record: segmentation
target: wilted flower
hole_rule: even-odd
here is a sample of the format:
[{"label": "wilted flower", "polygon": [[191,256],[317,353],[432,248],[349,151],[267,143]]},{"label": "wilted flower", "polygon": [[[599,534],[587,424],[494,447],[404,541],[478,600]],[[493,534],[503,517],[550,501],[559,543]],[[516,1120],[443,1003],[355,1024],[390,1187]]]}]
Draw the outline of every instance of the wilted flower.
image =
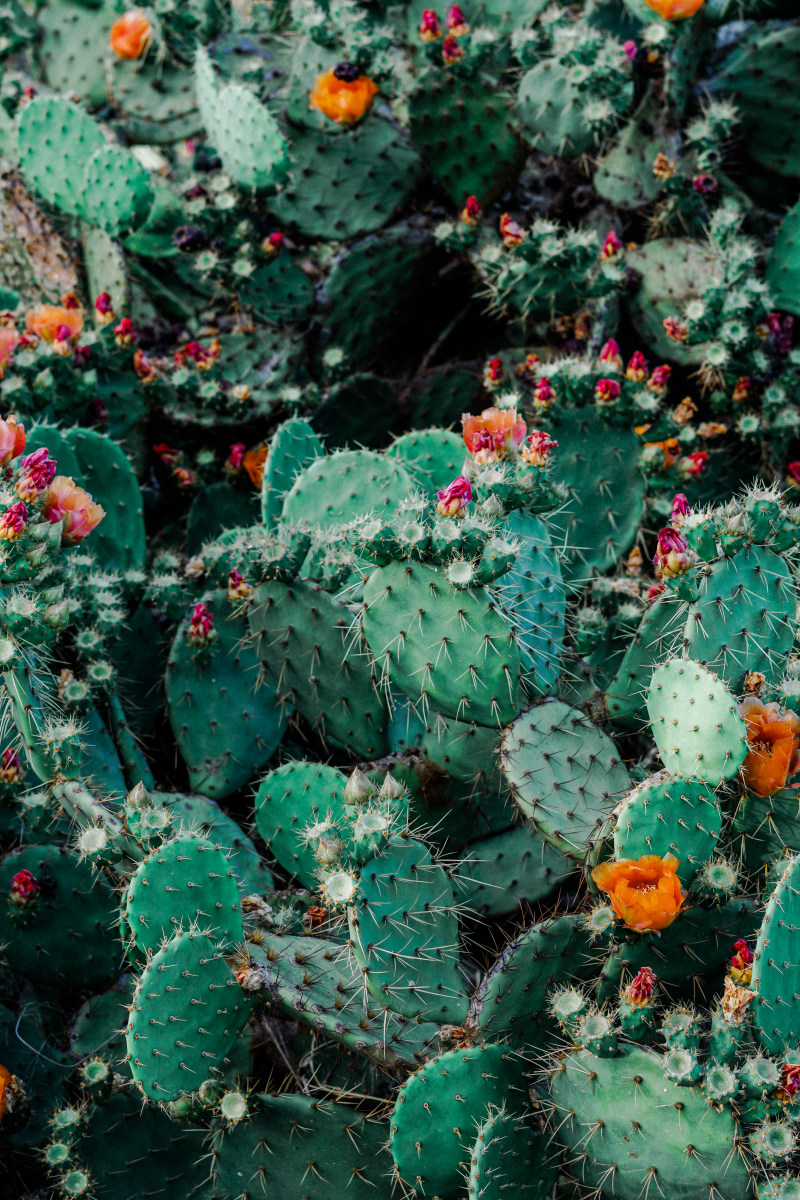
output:
[{"label": "wilted flower", "polygon": [[464,510],[473,500],[472,490],[469,480],[464,476],[458,476],[443,490],[437,492],[438,499],[437,510],[442,516],[451,517],[461,514]]},{"label": "wilted flower", "polygon": [[203,602],[194,605],[190,619],[188,631],[188,641],[195,646],[208,647],[218,636],[214,624],[214,619],[213,615]]},{"label": "wilted flower", "polygon": [[243,468],[249,477],[252,483],[259,489],[262,485],[264,466],[268,452],[268,447],[263,443],[253,449],[246,451],[243,457],[242,464]]},{"label": "wilted flower", "polygon": [[501,237],[506,247],[513,248],[521,244],[524,239],[524,235],[523,231],[516,221],[507,213],[503,213],[500,219],[499,228]]},{"label": "wilted flower", "polygon": [[228,572],[227,594],[229,600],[233,601],[249,599],[253,592],[252,586],[248,584],[244,578],[238,570],[234,568]]},{"label": "wilted flower", "polygon": [[658,395],[662,395],[666,394],[670,377],[673,369],[665,363],[654,368],[648,381],[648,388]]},{"label": "wilted flower", "polygon": [[6,747],[0,756],[0,779],[3,783],[11,785],[19,783],[22,779],[23,773],[18,753],[11,747]]},{"label": "wilted flower", "polygon": [[700,475],[705,471],[710,457],[708,452],[704,451],[695,451],[686,456],[681,460],[682,468],[682,472],[687,475],[695,477]]},{"label": "wilted flower", "polygon": [[631,1002],[640,1003],[651,999],[657,980],[655,973],[651,967],[643,966],[632,981],[625,988],[623,994]]},{"label": "wilted flower", "polygon": [[71,344],[78,339],[83,327],[83,319],[80,309],[51,305],[42,305],[30,310],[26,317],[26,330],[51,345]]},{"label": "wilted flower", "polygon": [[685,573],[691,563],[692,558],[685,537],[677,530],[670,527],[659,530],[656,553],[653,559],[656,577],[660,581],[667,581]]},{"label": "wilted flower", "polygon": [[442,57],[444,62],[449,65],[459,62],[464,57],[464,50],[457,36],[449,32],[445,37],[442,46]]},{"label": "wilted flower", "polygon": [[461,221],[472,227],[478,225],[482,216],[482,209],[480,204],[475,196],[469,196],[466,201],[460,216]]},{"label": "wilted flower", "polygon": [[0,518],[0,539],[8,541],[16,540],[24,531],[27,525],[28,512],[25,502],[21,500],[8,507]]},{"label": "wilted flower", "polygon": [[533,430],[522,448],[522,457],[525,462],[534,466],[543,466],[547,464],[551,451],[558,446],[558,442],[550,438],[549,434],[541,430]]},{"label": "wilted flower", "polygon": [[669,338],[678,342],[682,343],[686,341],[688,337],[688,327],[678,319],[673,317],[668,317],[663,320],[663,326],[666,333]]},{"label": "wilted flower", "polygon": [[50,458],[47,448],[42,448],[21,459],[19,464],[20,472],[15,485],[16,492],[20,499],[27,501],[33,501],[46,489],[55,476],[56,464],[54,460]]},{"label": "wilted flower", "polygon": [[691,510],[687,497],[682,493],[677,493],[674,497],[672,505],[671,520],[674,526],[679,525],[681,518],[690,514]]}]

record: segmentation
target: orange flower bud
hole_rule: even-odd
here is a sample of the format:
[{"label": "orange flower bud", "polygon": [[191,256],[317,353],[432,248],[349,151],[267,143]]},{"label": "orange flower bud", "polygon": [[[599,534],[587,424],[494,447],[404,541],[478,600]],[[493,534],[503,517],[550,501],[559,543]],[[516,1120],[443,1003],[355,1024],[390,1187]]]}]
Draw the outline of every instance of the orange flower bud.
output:
[{"label": "orange flower bud", "polygon": [[113,23],[110,33],[110,43],[113,53],[119,58],[125,60],[135,60],[140,58],[152,40],[153,32],[150,21],[144,13],[138,10],[130,10]]},{"label": "orange flower bud", "polygon": [[330,119],[341,125],[354,124],[363,117],[370,107],[379,90],[376,84],[366,76],[359,74],[357,68],[348,63],[343,63],[335,68],[318,76],[309,96],[309,108],[317,109]]}]

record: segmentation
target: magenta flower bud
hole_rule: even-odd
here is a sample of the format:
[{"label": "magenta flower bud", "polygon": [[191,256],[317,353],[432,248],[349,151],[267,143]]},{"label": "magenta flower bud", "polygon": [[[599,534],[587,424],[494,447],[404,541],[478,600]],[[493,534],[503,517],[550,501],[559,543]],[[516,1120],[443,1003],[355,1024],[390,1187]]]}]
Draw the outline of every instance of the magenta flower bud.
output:
[{"label": "magenta flower bud", "polygon": [[595,398],[597,403],[601,404],[610,404],[617,400],[620,394],[620,385],[616,380],[606,379],[600,379],[595,386]]},{"label": "magenta flower bud", "polygon": [[673,501],[671,518],[674,526],[679,524],[680,518],[689,515],[691,510],[687,497],[682,493],[677,493]]},{"label": "magenta flower bud", "polygon": [[642,383],[648,378],[649,365],[648,361],[644,356],[641,351],[635,351],[628,363],[626,370],[626,377],[633,382]]},{"label": "magenta flower bud", "polygon": [[622,358],[620,349],[615,339],[611,338],[606,342],[601,349],[598,357],[601,364],[609,368],[618,369],[622,369]]}]

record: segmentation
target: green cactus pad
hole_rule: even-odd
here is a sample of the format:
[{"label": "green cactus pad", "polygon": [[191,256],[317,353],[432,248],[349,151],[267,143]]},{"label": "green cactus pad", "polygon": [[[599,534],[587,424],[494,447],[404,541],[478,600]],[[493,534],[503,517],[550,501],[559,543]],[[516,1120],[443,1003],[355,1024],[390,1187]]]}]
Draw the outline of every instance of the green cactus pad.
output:
[{"label": "green cactus pad", "polygon": [[557,461],[559,475],[567,486],[570,499],[564,509],[547,520],[555,545],[565,545],[566,553],[561,564],[565,580],[571,582],[608,570],[630,549],[641,521],[645,479],[635,466],[640,450],[639,440],[630,429],[609,422],[591,410],[579,413],[570,412],[568,420],[551,424],[551,432],[558,441]]},{"label": "green cactus pad", "polygon": [[294,225],[307,237],[343,240],[380,228],[405,201],[418,173],[419,161],[407,138],[390,122],[373,113],[344,135],[311,129],[296,133],[292,140],[292,173],[283,190],[271,202],[271,210],[280,222]]},{"label": "green cactus pad", "polygon": [[628,307],[637,333],[658,357],[684,364],[695,364],[702,360],[703,348],[676,342],[666,335],[663,325],[664,319],[681,315],[689,301],[698,298],[714,264],[713,256],[703,243],[677,238],[658,238],[626,254],[626,265],[642,276],[639,287],[628,300]]},{"label": "green cactus pad", "polygon": [[211,141],[220,155],[224,169],[233,181],[243,188],[272,192],[287,176],[289,169],[288,148],[275,118],[250,89],[231,81],[219,87],[216,82],[212,63],[204,47],[198,47],[195,60],[195,71],[198,106],[202,120]]},{"label": "green cactus pad", "polygon": [[401,465],[370,451],[362,450],[346,450],[316,459],[300,473],[285,497],[281,519],[282,524],[330,527],[345,524],[362,514],[374,511],[391,516],[397,506],[413,488],[413,482]]},{"label": "green cactus pad", "polygon": [[434,862],[425,846],[409,838],[395,841],[362,868],[357,895],[347,912],[352,949],[371,993],[386,1006],[403,1015],[460,1023],[467,1009],[458,957],[458,927],[452,882],[443,868]]},{"label": "green cactus pad", "polygon": [[483,588],[457,589],[450,587],[446,576],[426,564],[409,561],[391,563],[374,571],[364,586],[364,633],[378,664],[415,704],[430,705],[445,715],[490,726],[510,721],[518,711],[520,665],[519,652],[510,626],[500,616],[489,592]]},{"label": "green cactus pad", "polygon": [[783,558],[764,546],[751,545],[731,558],[725,557],[712,564],[710,573],[701,575],[698,601],[690,606],[684,635],[687,654],[713,671],[735,692],[742,692],[747,671],[763,672],[769,684],[782,678],[795,633],[797,597],[790,570]]},{"label": "green cactus pad", "polygon": [[342,797],[348,779],[343,773],[323,764],[299,761],[285,764],[267,775],[260,784],[255,799],[255,816],[258,832],[270,851],[285,870],[296,877],[305,887],[316,888],[318,864],[310,847],[304,843],[302,836],[305,827],[325,819],[330,813],[335,818],[344,802]]},{"label": "green cactus pad", "polygon": [[303,582],[294,584],[266,583],[256,590],[249,615],[250,625],[264,668],[285,701],[296,709],[324,739],[348,747],[353,756],[363,760],[378,758],[387,751],[388,716],[376,669],[364,641],[353,635],[351,612],[314,584]]},{"label": "green cactus pad", "polygon": [[647,721],[646,692],[654,668],[677,650],[682,637],[683,623],[683,610],[669,594],[663,594],[644,610],[638,629],[628,646],[615,676],[606,693],[606,703],[610,718],[626,730],[639,731]]},{"label": "green cactus pad", "polygon": [[207,595],[205,603],[214,616],[217,639],[207,660],[188,641],[188,622],[183,622],[176,633],[167,666],[166,689],[169,720],[188,769],[191,789],[220,799],[250,781],[256,772],[265,765],[282,739],[288,716],[274,689],[260,680],[259,658],[245,639],[246,629],[236,616],[224,590]]},{"label": "green cactus pad", "polygon": [[66,98],[36,96],[21,109],[17,125],[17,137],[21,169],[27,180],[44,199],[68,215],[88,217],[84,170],[87,161],[93,153],[106,145],[100,128],[81,107]]},{"label": "green cactus pad", "polygon": [[519,912],[521,906],[541,900],[555,890],[575,868],[574,861],[560,854],[529,827],[521,826],[470,844],[463,851],[464,859],[458,871],[458,900],[483,916],[510,915]]},{"label": "green cactus pad", "polygon": [[116,117],[119,126],[131,141],[159,144],[164,144],[191,137],[199,131],[202,123],[196,104],[193,74],[182,63],[159,63],[155,54],[144,60],[126,61],[111,54],[106,59],[106,80],[108,91],[120,110]]},{"label": "green cactus pad", "polygon": [[[431,261],[432,241],[426,228],[411,219],[354,242],[336,256],[325,281],[322,295],[323,319],[331,344],[342,351],[350,363],[360,366],[374,361],[394,331],[393,318],[413,301],[423,283],[425,267]],[[374,431],[361,413],[362,425],[370,437]],[[328,414],[329,427],[335,422],[335,413]],[[348,414],[343,412],[340,418],[346,426]]]},{"label": "green cactus pad", "polygon": [[796,1018],[797,996],[800,991],[800,956],[797,949],[800,926],[800,855],[790,860],[768,901],[756,944],[754,955],[751,986],[756,995],[751,1007],[756,1035],[762,1048],[769,1053],[776,1054],[797,1046],[799,1038]]},{"label": "green cactus pad", "polygon": [[784,858],[800,851],[800,825],[798,821],[798,793],[792,789],[784,789],[765,799],[747,791],[743,792],[732,815],[730,834],[735,851],[750,872],[779,862]]},{"label": "green cactus pad", "polygon": [[155,951],[161,943],[179,929],[197,926],[210,934],[217,945],[227,948],[244,940],[238,888],[227,858],[217,847],[198,834],[184,832],[164,842],[139,864],[127,887],[123,901],[125,919],[139,951],[144,954]]},{"label": "green cactus pad", "polygon": [[430,1045],[438,1036],[439,1025],[408,1020],[371,999],[365,992],[361,972],[346,946],[310,936],[292,937],[264,934],[260,943],[248,945],[251,967],[260,972],[264,981],[264,989],[258,993],[261,1000],[266,1000],[281,1016],[297,1022],[368,1058],[383,1069],[395,1070],[400,1067],[414,1069],[424,1061]]},{"label": "green cactus pad", "polygon": [[[131,569],[143,570],[146,558],[144,518],[141,492],[129,459],[121,447],[108,437],[92,430],[72,429],[67,432],[66,439],[78,463],[78,474],[75,481],[85,487],[96,501],[102,504],[106,515],[91,536],[91,550],[103,566],[122,571]],[[59,473],[69,474],[69,470],[63,470],[59,459]]]},{"label": "green cactus pad", "polygon": [[399,458],[413,479],[414,484],[425,489],[432,499],[456,477],[461,473],[465,457],[465,449],[463,438],[454,432],[444,429],[432,428],[428,429],[415,429],[396,438],[387,449],[387,454]]},{"label": "green cactus pad", "polygon": [[125,974],[107,991],[93,996],[80,1007],[75,1015],[70,1032],[70,1051],[78,1060],[99,1054],[115,1063],[122,1059],[125,1053],[124,1027],[127,1021],[127,1011],[133,995],[135,980],[131,975]]},{"label": "green cactus pad", "polygon": [[510,941],[479,983],[470,1005],[469,1023],[483,1038],[507,1040],[512,1046],[542,1046],[556,1028],[545,1003],[551,986],[563,979],[585,974],[590,950],[588,936],[577,917],[564,915],[553,920],[535,924]]},{"label": "green cactus pad", "polygon": [[42,34],[39,49],[39,55],[47,82],[54,92],[75,97],[91,109],[99,107],[106,102],[106,90],[102,56],[98,51],[98,46],[106,42],[116,15],[113,0],[107,0],[96,8],[84,7],[73,0],[50,0],[37,11]]},{"label": "green cactus pad", "polygon": [[260,266],[240,284],[238,289],[241,303],[260,320],[275,324],[302,320],[308,313],[314,301],[314,283],[298,260],[287,252],[281,251]]},{"label": "green cactus pad", "polygon": [[781,93],[785,79],[790,77],[795,70],[800,49],[800,30],[790,25],[767,31],[756,25],[750,35],[734,41],[730,52],[723,61],[720,69],[711,81],[709,91],[716,97],[721,94],[733,101],[737,110],[737,131],[743,139],[744,152],[758,167],[795,180],[800,172],[797,159],[798,109],[793,96],[788,103],[782,102]]},{"label": "green cactus pad", "polygon": [[272,438],[262,480],[261,505],[263,522],[269,527],[275,527],[280,519],[285,498],[299,474],[325,453],[323,446],[309,423],[301,418],[292,418],[279,425]]},{"label": "green cactus pad", "polygon": [[800,245],[800,204],[795,204],[784,216],[775,238],[770,254],[765,277],[774,301],[779,310],[791,313],[796,317],[800,315],[800,260],[797,250]]},{"label": "green cactus pad", "polygon": [[167,1187],[172,1200],[184,1200],[201,1189],[208,1177],[208,1167],[199,1153],[201,1132],[198,1126],[179,1125],[155,1107],[143,1108],[140,1098],[133,1094],[118,1093],[110,1098],[107,1104],[94,1108],[80,1144],[80,1158],[90,1172],[93,1182],[92,1195],[98,1200],[137,1200],[146,1195],[158,1196]]},{"label": "green cactus pad", "polygon": [[195,1091],[214,1069],[220,1069],[249,1016],[253,999],[240,988],[222,955],[209,938],[193,930],[175,934],[168,944],[150,958],[137,982],[126,1032],[127,1060],[135,1082],[144,1096],[155,1102],[168,1102]]},{"label": "green cactus pad", "polygon": [[523,510],[516,510],[506,518],[504,535],[521,540],[520,550],[513,567],[498,581],[504,607],[517,632],[522,663],[527,674],[526,685],[535,696],[545,696],[553,691],[558,677],[564,636],[566,599],[560,561],[547,526],[541,518]]},{"label": "green cactus pad", "polygon": [[427,724],[422,727],[421,736],[416,740],[420,751],[433,763],[455,779],[467,782],[472,781],[483,790],[491,794],[508,793],[499,765],[500,732],[498,728],[444,717],[441,713],[430,712]]},{"label": "green cactus pad", "polygon": [[522,157],[512,113],[511,97],[494,80],[479,74],[461,75],[436,67],[420,73],[409,99],[410,132],[415,143],[455,205],[461,207],[468,196],[474,195],[483,206],[503,190]]},{"label": "green cactus pad", "polygon": [[[10,969],[45,991],[100,988],[118,976],[122,961],[122,947],[115,929],[115,896],[105,878],[68,851],[54,844],[15,849],[0,859],[0,913],[3,928],[2,941],[4,955]],[[10,920],[9,898],[12,878],[21,870],[30,870],[41,888],[24,923]]]},{"label": "green cactus pad", "polygon": [[138,228],[145,222],[153,203],[153,193],[147,173],[134,156],[119,147],[105,144],[91,154],[84,166],[84,181],[87,209],[92,221],[113,236],[120,236]]},{"label": "green cactus pad", "polygon": [[357,1200],[385,1200],[389,1193],[385,1181],[386,1161],[379,1153],[386,1140],[386,1126],[362,1115],[351,1107],[300,1095],[259,1095],[254,1116],[223,1133],[220,1128],[212,1134],[211,1149],[214,1194],[236,1200],[260,1200],[265,1194],[292,1200],[330,1200],[334,1196]]},{"label": "green cactus pad", "polygon": [[688,885],[706,860],[714,854],[721,827],[721,813],[713,789],[699,779],[687,779],[661,772],[640,783],[625,799],[617,812],[614,834],[614,859],[636,859],[648,855],[672,855],[680,861],[678,874],[684,884]]},{"label": "green cactus pad", "polygon": [[704,780],[714,787],[737,774],[747,753],[746,724],[739,714],[735,699],[722,682],[704,667],[690,659],[675,658],[655,669],[647,693],[647,704],[654,738],[664,765],[670,772]]},{"label": "green cactus pad", "polygon": [[630,780],[611,740],[583,714],[559,701],[548,701],[523,713],[505,732],[502,750],[503,770],[520,809],[554,848],[580,861],[585,858],[598,831],[611,814],[617,797],[629,790]]},{"label": "green cactus pad", "polygon": [[156,798],[159,803],[167,804],[175,828],[198,831],[224,851],[228,859],[228,864],[238,881],[242,895],[267,893],[273,889],[273,878],[268,866],[260,856],[253,842],[243,831],[235,819],[227,814],[210,798],[198,794],[158,793]]},{"label": "green cactus pad", "polygon": [[621,922],[616,924],[615,933],[617,940],[603,968],[599,994],[601,1000],[614,1000],[624,981],[629,981],[644,965],[653,968],[660,980],[669,985],[679,994],[692,998],[696,992],[705,993],[710,981],[721,986],[722,976],[730,961],[732,944],[739,938],[749,939],[758,927],[760,917],[751,901],[740,896],[710,910],[695,906],[685,911],[657,937],[650,934],[628,934]]},{"label": "green cactus pad", "polygon": [[507,1103],[510,1110],[517,1109],[524,1098],[523,1061],[506,1048],[498,1045],[477,1045],[444,1052],[433,1058],[408,1078],[400,1090],[390,1118],[390,1147],[397,1174],[414,1196],[437,1196],[448,1198],[463,1194],[462,1169],[468,1167],[475,1122],[483,1120],[489,1103],[499,1107]]},{"label": "green cactus pad", "polygon": [[[614,1194],[622,1200],[638,1200],[650,1180],[672,1200],[707,1200],[710,1186],[721,1200],[738,1200],[751,1192],[746,1162],[736,1152],[736,1125],[729,1109],[710,1107],[699,1089],[675,1086],[665,1079],[661,1055],[625,1044],[614,1058],[597,1058],[584,1049],[564,1056],[550,1079],[550,1095],[557,1108],[554,1118],[557,1139],[573,1157],[572,1172],[584,1187],[605,1189],[607,1180],[614,1179]],[[630,1153],[631,1125],[641,1150]],[[596,1127],[603,1134],[586,1141],[586,1132]]]},{"label": "green cactus pad", "polygon": [[489,1116],[480,1124],[471,1155],[468,1185],[468,1200],[497,1200],[511,1190],[514,1195],[544,1196],[550,1192],[558,1176],[558,1166],[553,1157],[546,1134],[537,1126],[535,1117],[531,1114],[522,1115],[511,1112],[490,1112]]}]

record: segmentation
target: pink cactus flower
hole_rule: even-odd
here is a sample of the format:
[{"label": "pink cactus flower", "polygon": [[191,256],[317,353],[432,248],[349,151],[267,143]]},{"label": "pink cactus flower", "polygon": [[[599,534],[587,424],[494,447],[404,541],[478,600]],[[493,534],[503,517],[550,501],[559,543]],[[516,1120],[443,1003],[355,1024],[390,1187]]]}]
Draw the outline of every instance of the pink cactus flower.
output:
[{"label": "pink cactus flower", "polygon": [[472,490],[469,480],[464,476],[458,476],[443,490],[437,492],[438,499],[437,510],[440,515],[447,517],[453,517],[462,513],[473,500]]},{"label": "pink cactus flower", "polygon": [[21,340],[20,336],[16,329],[10,325],[0,326],[0,378],[2,378],[4,368],[11,359]]},{"label": "pink cactus flower", "polygon": [[33,501],[49,486],[55,475],[56,469],[56,462],[50,458],[47,448],[43,447],[20,460],[20,472],[15,487],[16,492],[20,499],[27,501]]},{"label": "pink cactus flower", "polygon": [[233,568],[228,573],[227,591],[228,599],[232,601],[243,600],[249,599],[253,592],[253,587],[248,583],[237,569]]},{"label": "pink cactus flower", "polygon": [[694,477],[702,475],[706,468],[709,460],[709,453],[705,451],[696,451],[684,457],[681,461],[686,475]]},{"label": "pink cactus flower", "polygon": [[500,219],[499,228],[501,237],[506,247],[513,248],[521,244],[524,239],[524,235],[523,231],[517,222],[513,219],[509,213],[503,213]]},{"label": "pink cactus flower", "polygon": [[26,436],[24,428],[13,415],[9,415],[5,420],[0,419],[0,465],[5,466],[12,460],[20,455],[25,448]]},{"label": "pink cactus flower", "polygon": [[63,521],[61,545],[72,546],[83,542],[102,520],[106,514],[101,505],[95,502],[85,490],[77,486],[71,478],[64,476],[56,476],[52,481],[45,495],[42,508],[47,520],[53,523]]},{"label": "pink cactus flower", "polygon": [[638,49],[635,41],[631,40],[626,40],[623,46],[623,50],[630,63],[636,60]]},{"label": "pink cactus flower", "polygon": [[486,409],[478,416],[462,414],[462,432],[466,446],[477,461],[486,462],[517,449],[524,439],[527,431],[525,422],[517,416],[516,410],[511,409],[501,410],[495,407]]}]

